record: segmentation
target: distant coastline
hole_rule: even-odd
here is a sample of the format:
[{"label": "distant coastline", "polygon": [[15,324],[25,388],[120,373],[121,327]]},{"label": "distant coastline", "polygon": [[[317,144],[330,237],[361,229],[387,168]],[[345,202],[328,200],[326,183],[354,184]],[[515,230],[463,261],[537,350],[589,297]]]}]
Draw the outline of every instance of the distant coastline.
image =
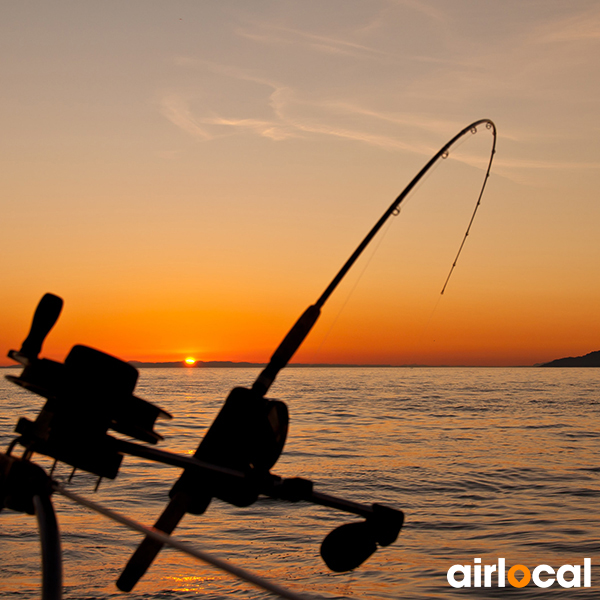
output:
[{"label": "distant coastline", "polygon": [[583,356],[575,357],[567,357],[553,360],[549,362],[537,365],[541,367],[600,367],[600,351],[593,351]]},{"label": "distant coastline", "polygon": [[[267,363],[238,362],[230,361],[198,361],[192,365],[187,364],[183,361],[165,362],[149,362],[129,361],[129,364],[137,368],[240,368],[263,368],[267,366]],[[392,367],[395,365],[385,364],[320,364],[298,363],[289,363],[285,368],[363,368],[368,367],[379,368]],[[402,365],[405,366],[424,366],[422,365]]]},{"label": "distant coastline", "polygon": [[[139,369],[152,368],[184,368],[188,369],[201,368],[248,368],[257,369],[266,367],[267,363],[224,361],[198,361],[192,365],[186,364],[184,360],[178,361],[149,362],[139,361],[129,361],[129,364]],[[410,368],[476,368],[480,367],[493,369],[494,365],[437,365],[415,364],[361,364],[327,363],[290,363],[285,368]],[[582,356],[556,359],[549,362],[530,365],[515,365],[509,368],[546,367],[600,367],[600,351],[594,351]],[[9,368],[21,368],[21,365],[0,365],[0,369]]]}]

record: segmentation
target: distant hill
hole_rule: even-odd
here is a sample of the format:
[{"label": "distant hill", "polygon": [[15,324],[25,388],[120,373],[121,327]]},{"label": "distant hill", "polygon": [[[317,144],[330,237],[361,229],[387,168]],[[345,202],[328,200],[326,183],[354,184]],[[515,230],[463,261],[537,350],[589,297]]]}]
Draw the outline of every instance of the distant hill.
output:
[{"label": "distant hill", "polygon": [[[198,361],[192,365],[187,365],[184,361],[168,362],[145,362],[131,361],[128,363],[137,368],[264,368],[266,363],[237,362],[229,361]],[[369,365],[347,364],[314,364],[292,363],[287,365],[288,368],[323,367],[347,368],[366,367],[389,367],[393,365]]]},{"label": "distant hill", "polygon": [[569,357],[557,359],[550,362],[538,365],[542,367],[600,367],[600,351],[594,351],[583,356],[575,357]]},{"label": "distant hill", "polygon": [[192,365],[187,365],[184,361],[166,362],[145,362],[131,361],[128,363],[137,368],[222,368],[256,368],[265,367],[266,363],[235,362],[229,361],[198,361]]}]

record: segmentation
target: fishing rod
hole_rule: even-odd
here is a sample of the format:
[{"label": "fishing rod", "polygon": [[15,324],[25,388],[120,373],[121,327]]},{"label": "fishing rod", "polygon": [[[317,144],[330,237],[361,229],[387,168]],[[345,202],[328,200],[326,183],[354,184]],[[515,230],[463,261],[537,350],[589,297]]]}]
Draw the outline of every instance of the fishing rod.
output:
[{"label": "fishing rod", "polygon": [[[11,350],[8,356],[25,367],[20,376],[6,376],[9,380],[45,398],[46,402],[35,420],[20,418],[15,429],[19,436],[12,441],[6,454],[0,453],[0,510],[5,507],[32,514],[37,512],[43,548],[57,548],[58,534],[49,497],[53,490],[68,496],[41,468],[30,461],[35,453],[45,455],[87,472],[111,479],[117,476],[123,457],[128,454],[184,469],[169,493],[170,501],[152,529],[153,533],[139,528],[146,536],[127,564],[117,582],[121,590],[130,591],[146,571],[164,544],[173,544],[170,535],[186,513],[203,514],[214,497],[238,507],[250,506],[262,495],[289,502],[308,502],[356,515],[364,519],[337,527],[326,536],[321,546],[321,556],[331,571],[342,572],[357,568],[381,546],[388,546],[396,540],[404,521],[403,511],[376,503],[365,505],[318,492],[311,480],[302,478],[281,478],[271,472],[283,449],[288,432],[289,414],[285,403],[265,397],[279,371],[285,367],[317,321],[322,307],[343,278],[390,216],[396,214],[401,203],[432,166],[441,158],[446,158],[451,147],[468,132],[476,133],[478,126],[483,125],[493,133],[493,144],[486,174],[473,214],[443,289],[443,293],[469,233],[489,176],[496,143],[496,127],[490,119],[481,119],[464,128],[436,153],[394,201],[362,241],[315,303],[307,308],[285,337],[250,388],[236,387],[232,391],[192,457],[179,455],[108,435],[113,430],[153,446],[163,438],[154,429],[157,418],[172,418],[168,412],[134,395],[138,372],[133,366],[115,357],[83,345],[74,346],[63,363],[38,357],[44,340],[58,319],[63,305],[62,298],[46,293],[37,307],[29,333],[19,351]],[[44,589],[60,586],[60,578],[44,574]],[[20,460],[10,454],[17,443],[25,448]],[[51,561],[46,561],[48,573],[58,567]],[[44,600],[61,597],[49,592]],[[48,496],[41,504],[38,497]]]},{"label": "fishing rod", "polygon": [[[460,131],[435,154],[392,203],[354,251],[315,303],[307,308],[290,330],[273,354],[268,364],[250,388],[234,388],[195,453],[195,458],[243,470],[252,470],[258,474],[269,471],[280,455],[287,435],[288,416],[285,404],[264,398],[279,372],[286,366],[315,324],[325,303],[349,270],[385,223],[397,210],[402,202],[437,161],[448,156],[450,148],[467,133],[477,133],[477,126],[484,125],[493,133],[493,143],[485,178],[472,216],[452,268],[455,266],[481,201],[490,172],[496,144],[496,126],[490,119],[482,119],[472,123]],[[213,495],[199,484],[189,472],[185,471],[169,493],[171,500],[155,524],[155,528],[168,533],[172,532],[186,513],[201,514],[207,509]],[[117,582],[119,589],[129,592],[146,571],[162,547],[156,540],[146,537],[131,558]],[[352,566],[364,553],[364,544],[356,544],[350,528],[349,535],[329,537],[335,542],[321,547],[324,561],[337,561],[337,557],[344,555]],[[240,505],[253,501],[253,491],[244,497],[237,488],[233,496],[229,491],[220,499]],[[260,429],[265,437],[250,437]],[[269,443],[264,445],[264,438],[271,438]]]},{"label": "fishing rod", "polygon": [[447,158],[450,148],[467,133],[476,133],[478,126],[483,124],[493,132],[493,142],[485,177],[472,215],[460,246],[442,290],[443,294],[460,255],[480,204],[490,173],[496,145],[496,128],[494,122],[488,119],[482,119],[472,123],[458,133],[437,152],[402,191],[368,233],[315,303],[307,308],[273,354],[268,365],[261,373],[253,385],[254,390],[263,395],[267,392],[280,370],[284,368],[295,353],[310,331],[320,315],[320,310],[347,273],[388,219],[397,212],[402,202],[437,161],[441,158]]}]

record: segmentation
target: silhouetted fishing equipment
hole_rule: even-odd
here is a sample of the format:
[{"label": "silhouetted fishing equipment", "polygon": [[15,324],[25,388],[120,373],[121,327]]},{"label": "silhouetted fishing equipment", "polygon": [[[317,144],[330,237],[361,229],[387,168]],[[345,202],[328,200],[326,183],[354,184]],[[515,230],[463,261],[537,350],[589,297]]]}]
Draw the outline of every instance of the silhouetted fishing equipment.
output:
[{"label": "silhouetted fishing equipment", "polygon": [[154,445],[163,438],[153,430],[157,417],[172,418],[167,412],[133,395],[139,371],[127,363],[97,350],[81,345],[74,346],[63,363],[38,357],[44,339],[59,318],[63,299],[47,293],[41,300],[36,310],[30,332],[19,351],[9,351],[9,357],[23,365],[24,369],[20,377],[6,376],[10,381],[46,398],[46,402],[34,423],[21,417],[15,431],[20,434],[19,443],[26,448],[102,477],[115,478],[123,458],[115,445],[116,439],[106,433],[111,429]]},{"label": "silhouetted fishing equipment", "polygon": [[[319,317],[321,308],[349,270],[390,216],[394,214],[404,199],[438,159],[447,157],[450,147],[467,132],[475,133],[479,125],[484,124],[493,132],[493,145],[484,181],[473,214],[453,265],[453,269],[459,256],[481,200],[490,171],[495,148],[496,130],[492,121],[484,119],[469,125],[448,142],[422,169],[390,206],[356,249],[314,305],[309,306],[285,337],[272,356],[269,363],[256,380],[251,389],[235,388],[196,451],[195,458],[252,473],[255,478],[264,477],[280,455],[287,433],[288,416],[285,405],[264,398],[279,371],[286,366]],[[203,514],[213,495],[241,507],[255,500],[256,490],[239,488],[216,491],[204,482],[195,478],[186,470],[170,492],[171,501],[154,525],[156,529],[171,533],[186,512]],[[331,570],[350,570],[359,565],[376,550],[375,540],[384,545],[372,532],[375,528],[367,521],[359,527],[348,525],[327,537],[320,552]],[[147,537],[133,555],[117,583],[120,589],[128,592],[145,572],[161,548],[161,544]],[[350,558],[337,561],[335,555],[352,554]],[[395,540],[402,524],[401,518],[396,533],[390,543]],[[389,529],[395,531],[398,521]]]},{"label": "silhouetted fishing equipment", "polygon": [[[21,417],[15,429],[21,436],[12,441],[6,454],[0,454],[0,510],[5,507],[38,516],[43,555],[52,553],[55,558],[43,558],[43,600],[60,598],[60,556],[58,531],[50,497],[55,491],[146,535],[116,583],[123,592],[131,590],[166,543],[291,600],[298,600],[300,596],[169,537],[185,513],[203,514],[214,497],[240,507],[250,506],[261,495],[292,502],[304,501],[357,515],[364,520],[341,525],[326,536],[321,546],[321,555],[330,570],[341,572],[357,568],[381,546],[388,546],[396,540],[405,519],[402,511],[376,503],[367,505],[316,492],[312,481],[302,478],[282,478],[270,472],[281,454],[287,437],[289,416],[285,403],[264,397],[280,370],[286,366],[314,325],[327,299],[389,217],[396,214],[402,201],[439,158],[445,158],[453,144],[468,132],[475,133],[482,123],[493,133],[493,144],[487,171],[472,217],[445,284],[444,291],[473,222],[489,175],[496,144],[496,130],[493,122],[485,118],[466,127],[440,149],[394,201],[349,258],[316,302],[308,307],[282,341],[251,388],[234,387],[192,458],[110,436],[109,429],[153,445],[163,438],[153,430],[157,418],[171,418],[167,412],[133,395],[138,375],[136,368],[114,357],[85,346],[75,345],[63,363],[38,358],[44,340],[61,313],[62,299],[47,293],[38,304],[29,334],[18,351],[11,350],[8,355],[25,367],[19,377],[7,376],[11,381],[47,399],[35,422]],[[44,454],[78,469],[112,479],[117,476],[123,456],[128,454],[185,469],[169,493],[171,500],[151,530],[71,492],[30,461],[34,453]],[[21,459],[11,455],[16,443],[26,448]]]}]

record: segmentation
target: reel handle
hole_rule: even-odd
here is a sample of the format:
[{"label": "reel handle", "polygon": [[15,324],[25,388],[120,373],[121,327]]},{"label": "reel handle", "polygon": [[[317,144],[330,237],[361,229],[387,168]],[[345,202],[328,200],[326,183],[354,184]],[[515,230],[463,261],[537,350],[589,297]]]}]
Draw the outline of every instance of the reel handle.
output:
[{"label": "reel handle", "polygon": [[40,301],[36,309],[28,336],[26,338],[22,344],[19,354],[20,354],[31,360],[36,360],[41,350],[42,345],[46,337],[58,319],[63,305],[63,299],[50,293],[46,293]]}]

